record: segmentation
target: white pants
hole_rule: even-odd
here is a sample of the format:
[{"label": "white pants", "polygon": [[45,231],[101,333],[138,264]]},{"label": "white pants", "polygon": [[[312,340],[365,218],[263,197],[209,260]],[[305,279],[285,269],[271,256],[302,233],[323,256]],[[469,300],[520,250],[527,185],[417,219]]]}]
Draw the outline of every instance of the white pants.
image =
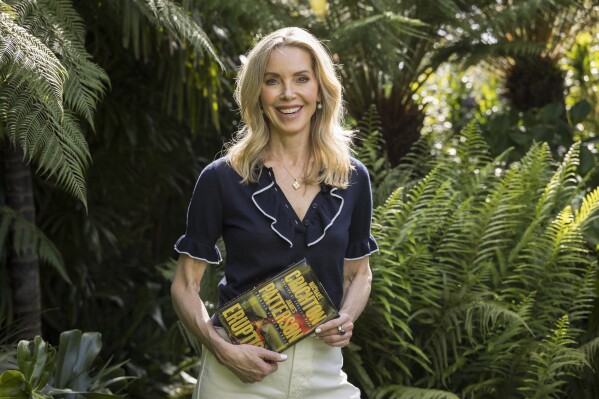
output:
[{"label": "white pants", "polygon": [[289,355],[286,361],[278,363],[278,370],[267,376],[260,382],[250,384],[241,382],[231,371],[217,361],[210,351],[203,349],[202,364],[197,384],[193,393],[192,399],[360,399],[360,391],[347,381],[347,376],[341,369],[343,362],[341,349],[332,347],[313,337],[308,337],[283,353]]}]

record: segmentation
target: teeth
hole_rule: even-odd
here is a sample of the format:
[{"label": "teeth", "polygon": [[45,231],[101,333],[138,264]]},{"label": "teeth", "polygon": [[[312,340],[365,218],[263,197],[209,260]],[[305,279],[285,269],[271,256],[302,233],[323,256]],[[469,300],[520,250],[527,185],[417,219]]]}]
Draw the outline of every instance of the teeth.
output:
[{"label": "teeth", "polygon": [[296,108],[279,109],[279,111],[285,114],[291,114],[296,112],[302,107],[294,107]]}]

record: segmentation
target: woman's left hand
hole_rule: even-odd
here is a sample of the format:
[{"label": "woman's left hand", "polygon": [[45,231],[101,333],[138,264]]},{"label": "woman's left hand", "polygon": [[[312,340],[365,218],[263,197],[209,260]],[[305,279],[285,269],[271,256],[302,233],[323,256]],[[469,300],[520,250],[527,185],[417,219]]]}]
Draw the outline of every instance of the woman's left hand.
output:
[{"label": "woman's left hand", "polygon": [[320,340],[333,347],[344,347],[348,345],[352,336],[353,329],[354,325],[350,317],[344,313],[340,313],[339,317],[322,324],[316,329],[316,335]]}]

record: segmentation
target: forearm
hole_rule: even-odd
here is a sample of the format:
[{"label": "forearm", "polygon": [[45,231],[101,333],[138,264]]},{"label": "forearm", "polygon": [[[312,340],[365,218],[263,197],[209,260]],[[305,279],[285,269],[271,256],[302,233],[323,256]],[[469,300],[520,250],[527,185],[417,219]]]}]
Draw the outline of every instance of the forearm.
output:
[{"label": "forearm", "polygon": [[344,295],[340,311],[340,313],[347,314],[352,322],[355,322],[366,306],[371,290],[372,274],[369,266],[368,257],[355,260],[345,260],[344,291]]},{"label": "forearm", "polygon": [[208,312],[203,302],[196,291],[193,287],[178,287],[177,284],[173,284],[171,291],[173,306],[180,320],[188,331],[206,348],[212,352],[221,361],[220,351],[225,343],[226,343],[214,328]]},{"label": "forearm", "polygon": [[183,254],[179,259],[171,287],[171,297],[174,309],[184,326],[201,344],[215,355],[219,361],[223,362],[223,352],[230,344],[223,339],[214,328],[207,310],[199,295],[201,281],[205,270],[208,265],[203,261],[194,259]]},{"label": "forearm", "polygon": [[344,263],[344,284],[343,282],[344,295],[339,312],[339,317],[322,324],[316,331],[319,338],[329,345],[339,347],[343,347],[348,345],[353,334],[354,323],[365,308],[370,294],[372,277],[367,257],[355,260],[346,260]]}]

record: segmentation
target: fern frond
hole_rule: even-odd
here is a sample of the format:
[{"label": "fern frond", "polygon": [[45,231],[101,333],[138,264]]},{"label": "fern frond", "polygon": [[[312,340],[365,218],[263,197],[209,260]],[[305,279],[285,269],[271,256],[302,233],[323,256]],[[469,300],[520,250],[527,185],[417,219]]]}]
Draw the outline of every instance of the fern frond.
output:
[{"label": "fern frond", "polygon": [[40,259],[46,262],[55,268],[65,281],[71,282],[69,278],[60,252],[51,241],[36,225],[29,222],[11,208],[0,204],[0,242],[4,248],[10,247],[18,254],[25,254],[32,251],[38,255]]},{"label": "fern frond", "polygon": [[583,197],[582,203],[579,209],[575,210],[575,221],[577,228],[582,231],[593,221],[598,217],[597,211],[599,208],[599,186]]},{"label": "fern frond", "polygon": [[477,169],[493,162],[488,144],[483,137],[480,127],[474,121],[467,124],[460,133],[459,142],[456,152],[461,165],[465,165],[464,167],[471,170]]},{"label": "fern frond", "polygon": [[372,104],[359,122],[358,127],[357,140],[355,143],[356,153],[356,157],[363,162],[368,169],[373,183],[374,190],[376,191],[376,187],[383,181],[389,172],[390,167],[390,163],[384,149],[384,140],[382,132],[382,123],[375,104]]},{"label": "fern frond", "polygon": [[92,61],[92,57],[85,48],[85,26],[82,20],[73,7],[71,1],[65,0],[45,0],[37,2],[39,8],[37,12],[44,21],[47,42],[54,52],[59,55],[69,75],[68,79],[65,84],[64,101],[67,106],[84,117],[93,129],[93,121],[96,105],[101,99],[110,83],[108,76],[105,71]]},{"label": "fern frond", "polygon": [[12,143],[23,148],[27,161],[36,163],[38,172],[54,177],[59,185],[86,204],[86,189],[84,172],[90,161],[89,149],[75,116],[69,110],[60,115],[58,110],[47,107],[24,89],[8,85],[0,89],[0,116],[5,115],[6,121],[5,132]]},{"label": "fern frond", "polygon": [[464,320],[464,328],[470,338],[474,337],[474,330],[476,329],[476,334],[485,336],[495,329],[499,322],[510,325],[520,325],[530,333],[533,333],[527,324],[525,320],[519,313],[512,310],[505,304],[492,301],[479,301],[465,306],[466,312],[466,316]]},{"label": "fern frond", "polygon": [[508,263],[512,264],[523,248],[527,247],[529,243],[537,237],[539,229],[546,224],[551,217],[557,205],[556,200],[560,188],[559,183],[564,175],[561,173],[554,173],[553,178],[549,179],[549,183],[545,183],[551,169],[551,155],[550,150],[547,144],[540,145],[535,142],[524,156],[517,164],[521,173],[523,188],[529,198],[536,198],[540,190],[544,190],[532,211],[528,217],[529,222],[513,249],[509,252]]},{"label": "fern frond", "polygon": [[334,34],[339,37],[350,37],[353,35],[363,34],[383,25],[390,26],[398,33],[402,33],[416,37],[425,38],[429,37],[424,33],[422,28],[429,25],[420,20],[406,17],[390,11],[386,11],[381,13],[356,20],[351,20],[340,27]]},{"label": "fern frond", "polygon": [[596,357],[599,352],[599,337],[597,337],[581,346],[579,349],[584,352],[586,357],[589,362]]},{"label": "fern frond", "polygon": [[[67,76],[67,72],[52,51],[41,41],[15,22],[15,17],[3,10],[0,14],[0,84],[9,77],[12,81],[21,82],[27,82],[31,91],[35,93],[39,100],[50,104],[61,109],[64,86]],[[6,10],[10,8],[6,3],[0,1],[0,5]]]},{"label": "fern frond", "polygon": [[207,52],[219,64],[222,69],[225,69],[207,35],[186,11],[172,0],[132,0],[139,11],[152,23],[164,29],[174,37],[181,43],[188,43],[191,48],[201,57]]},{"label": "fern frond", "polygon": [[[594,304],[597,298],[596,286],[597,270],[597,262],[595,261],[590,263],[585,271],[578,279],[573,281],[571,290],[574,294],[571,300],[570,306],[566,308],[570,322],[575,323],[584,323],[589,317],[593,309]],[[581,335],[583,331],[575,325],[570,330],[577,335]]]},{"label": "fern frond", "polygon": [[412,144],[410,151],[402,160],[402,162],[399,166],[399,169],[409,177],[415,180],[424,176],[432,171],[437,166],[438,158],[433,155],[434,138],[433,135],[422,135],[416,142]]},{"label": "fern frond", "polygon": [[453,393],[434,389],[426,389],[395,385],[389,385],[376,391],[374,398],[377,399],[459,399],[459,397]]},{"label": "fern frond", "polygon": [[550,336],[545,339],[535,352],[531,352],[533,364],[531,368],[528,372],[528,377],[524,379],[525,385],[518,389],[522,392],[531,392],[527,397],[536,398],[560,398],[559,394],[563,392],[561,387],[565,385],[570,377],[575,376],[576,371],[585,366],[589,366],[584,353],[580,349],[571,348],[575,341],[571,339],[569,332],[569,324],[567,316],[563,316],[557,322],[555,328]]},{"label": "fern frond", "polygon": [[462,67],[466,67],[475,65],[490,58],[496,58],[519,57],[537,55],[542,54],[546,49],[546,44],[544,43],[525,41],[502,41],[504,40],[491,44],[486,43],[482,44],[477,44],[469,46],[468,51],[468,56],[463,57],[459,62]]}]

